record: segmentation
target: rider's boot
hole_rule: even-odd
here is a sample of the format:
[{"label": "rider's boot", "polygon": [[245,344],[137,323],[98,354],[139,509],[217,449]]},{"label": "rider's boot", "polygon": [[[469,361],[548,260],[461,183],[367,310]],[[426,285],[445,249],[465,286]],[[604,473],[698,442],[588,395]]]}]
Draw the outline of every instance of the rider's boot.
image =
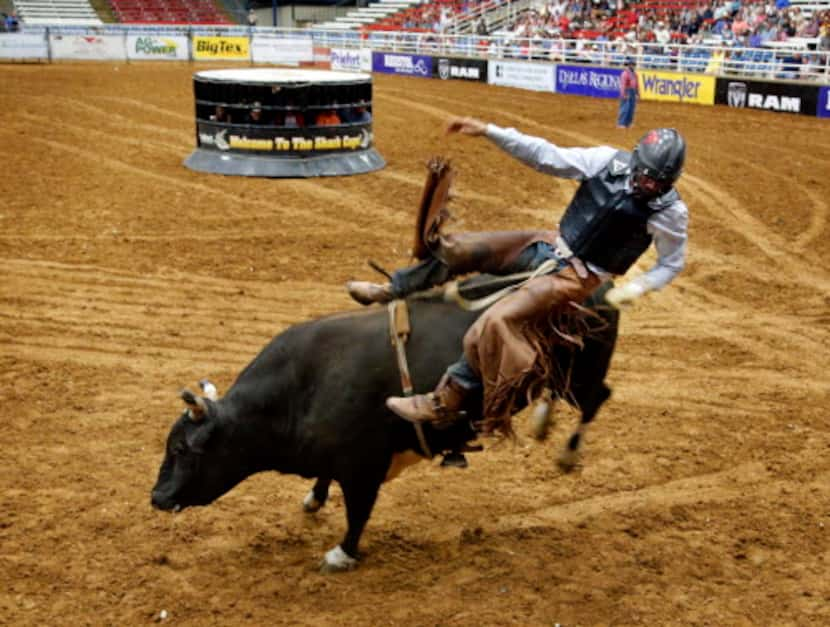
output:
[{"label": "rider's boot", "polygon": [[415,423],[450,423],[466,415],[461,410],[468,390],[462,386],[446,373],[434,391],[428,394],[405,397],[389,397],[386,402],[387,407],[405,420]]},{"label": "rider's boot", "polygon": [[363,305],[369,305],[375,303],[388,303],[394,299],[390,283],[381,284],[364,281],[347,281],[346,287],[349,294],[354,300]]}]

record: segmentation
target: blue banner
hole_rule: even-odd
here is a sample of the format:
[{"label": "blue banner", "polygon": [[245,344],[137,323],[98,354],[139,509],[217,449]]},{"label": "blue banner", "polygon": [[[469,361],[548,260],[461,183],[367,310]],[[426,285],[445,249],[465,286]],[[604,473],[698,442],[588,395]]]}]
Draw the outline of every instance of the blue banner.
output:
[{"label": "blue banner", "polygon": [[818,117],[830,117],[830,87],[822,87],[820,91],[817,108],[817,113]]},{"label": "blue banner", "polygon": [[620,77],[623,71],[619,69],[595,68],[582,66],[562,65],[556,65],[556,92],[563,94],[581,95],[593,97],[614,98],[620,98]]},{"label": "blue banner", "polygon": [[373,52],[372,57],[372,72],[396,74],[429,78],[432,76],[432,57],[428,56],[380,52]]}]

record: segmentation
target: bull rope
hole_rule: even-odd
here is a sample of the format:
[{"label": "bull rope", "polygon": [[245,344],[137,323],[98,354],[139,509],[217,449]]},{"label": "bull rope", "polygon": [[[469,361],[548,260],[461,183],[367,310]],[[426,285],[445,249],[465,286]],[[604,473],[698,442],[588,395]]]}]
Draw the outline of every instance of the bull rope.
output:
[{"label": "bull rope", "polygon": [[[407,305],[405,300],[393,300],[388,305],[390,339],[395,350],[404,395],[408,397],[412,396],[414,392],[406,354],[405,345],[411,331]],[[423,453],[430,459],[434,457],[424,435],[422,425],[417,423],[412,423]]]}]

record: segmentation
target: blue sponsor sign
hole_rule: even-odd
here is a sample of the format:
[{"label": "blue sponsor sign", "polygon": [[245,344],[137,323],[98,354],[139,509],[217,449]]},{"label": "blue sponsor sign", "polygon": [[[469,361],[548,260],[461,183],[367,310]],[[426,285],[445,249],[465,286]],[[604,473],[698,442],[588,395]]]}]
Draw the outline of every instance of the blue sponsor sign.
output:
[{"label": "blue sponsor sign", "polygon": [[606,98],[620,98],[620,77],[623,70],[567,65],[556,65],[556,93]]},{"label": "blue sponsor sign", "polygon": [[818,101],[817,112],[818,117],[830,117],[830,87],[821,87]]},{"label": "blue sponsor sign", "polygon": [[372,59],[372,71],[374,72],[395,74],[428,78],[432,77],[432,57],[420,55],[403,54],[382,52],[373,52]]}]

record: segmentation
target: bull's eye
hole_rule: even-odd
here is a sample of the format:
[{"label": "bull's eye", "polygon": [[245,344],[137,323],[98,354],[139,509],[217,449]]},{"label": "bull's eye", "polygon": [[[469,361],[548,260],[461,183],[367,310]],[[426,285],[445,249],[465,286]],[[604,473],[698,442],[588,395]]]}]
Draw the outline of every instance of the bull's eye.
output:
[{"label": "bull's eye", "polygon": [[173,453],[177,455],[181,455],[185,453],[186,453],[186,449],[185,445],[183,441],[179,441],[173,448]]}]

